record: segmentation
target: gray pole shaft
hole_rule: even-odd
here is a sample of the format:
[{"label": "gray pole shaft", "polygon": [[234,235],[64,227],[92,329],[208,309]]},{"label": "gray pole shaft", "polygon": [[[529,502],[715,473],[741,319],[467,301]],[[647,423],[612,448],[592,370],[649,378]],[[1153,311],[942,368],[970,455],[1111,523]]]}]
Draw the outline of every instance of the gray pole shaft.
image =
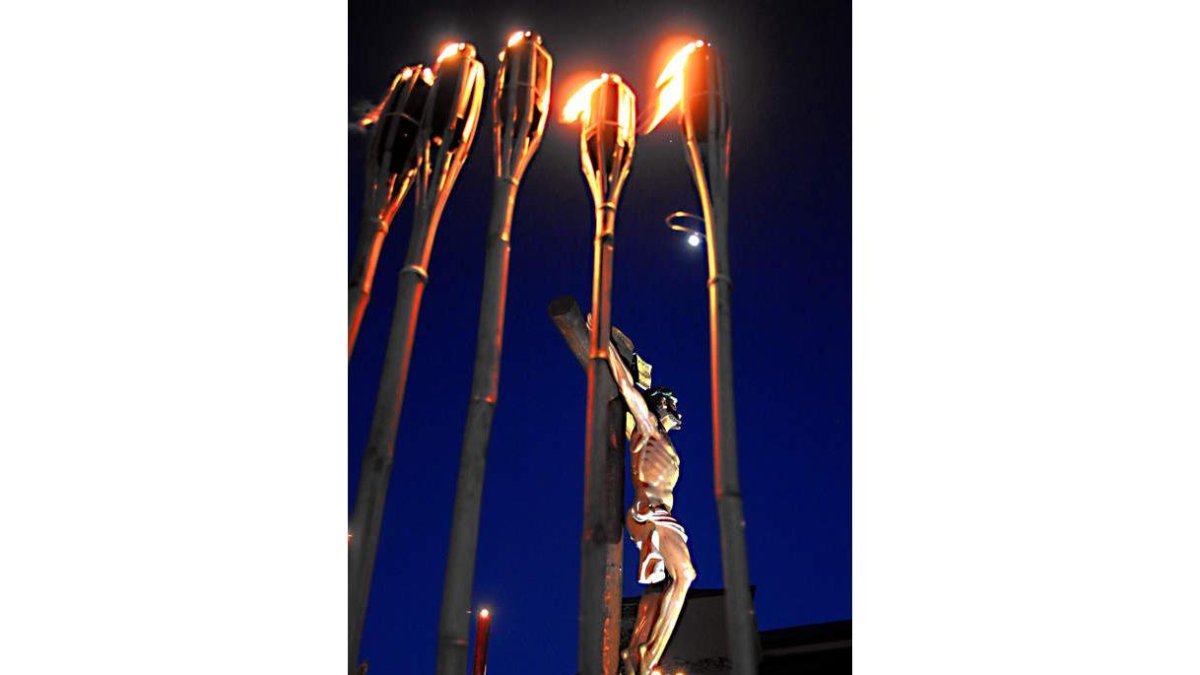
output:
[{"label": "gray pole shaft", "polygon": [[616,396],[616,388],[607,363],[608,341],[611,329],[611,288],[613,253],[613,228],[615,220],[615,207],[611,204],[597,210],[597,225],[594,246],[594,267],[592,301],[592,328],[590,333],[588,375],[588,415],[585,457],[584,512],[581,544],[579,664],[580,675],[613,675],[604,671],[605,584],[608,561],[608,529],[605,522],[605,483],[607,475],[608,435],[608,402]]},{"label": "gray pole shaft", "polygon": [[426,269],[446,195],[434,195],[434,203],[417,211],[406,257],[406,265],[400,272],[396,304],[368,441],[364,455],[351,527],[349,562],[349,672],[353,673],[356,668],[392,465],[395,438],[402,407],[412,350],[412,342],[427,277]]},{"label": "gray pole shaft", "polygon": [[714,186],[707,200],[702,200],[708,231],[710,276],[708,283],[710,326],[710,347],[714,455],[714,483],[720,533],[727,622],[727,634],[734,675],[749,675],[757,672],[758,650],[757,628],[750,591],[742,498],[738,469],[732,359],[731,322],[731,279],[728,266],[727,229],[728,215],[726,186]]},{"label": "gray pole shaft", "polygon": [[486,458],[494,411],[497,403],[510,247],[510,232],[517,187],[513,181],[501,178],[495,182],[485,258],[483,295],[481,303],[473,379],[461,452],[439,624],[437,671],[438,675],[464,675],[467,671],[472,586],[475,569]]}]

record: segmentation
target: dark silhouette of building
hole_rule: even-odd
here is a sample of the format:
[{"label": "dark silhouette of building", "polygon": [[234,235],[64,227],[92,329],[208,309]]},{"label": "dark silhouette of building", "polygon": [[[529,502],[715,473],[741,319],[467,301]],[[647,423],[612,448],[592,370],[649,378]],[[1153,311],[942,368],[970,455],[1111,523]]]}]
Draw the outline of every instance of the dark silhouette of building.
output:
[{"label": "dark silhouette of building", "polygon": [[[759,631],[759,675],[848,675],[851,671],[851,620]],[[725,629],[724,591],[720,589],[691,589],[683,611],[659,667],[664,675],[723,675],[731,672],[732,664],[729,658]],[[621,645],[624,650],[633,631],[640,596],[622,600]]]}]

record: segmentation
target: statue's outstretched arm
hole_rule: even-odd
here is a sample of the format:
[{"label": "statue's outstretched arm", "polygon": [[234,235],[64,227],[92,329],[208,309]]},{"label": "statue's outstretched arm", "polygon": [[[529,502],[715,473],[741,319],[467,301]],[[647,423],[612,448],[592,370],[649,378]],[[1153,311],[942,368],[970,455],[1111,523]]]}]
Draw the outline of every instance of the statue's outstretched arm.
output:
[{"label": "statue's outstretched arm", "polygon": [[[631,448],[631,453],[637,454],[651,438],[660,436],[658,421],[656,417],[649,409],[642,395],[635,385],[635,381],[625,364],[620,358],[617,349],[609,339],[608,360],[613,377],[641,436],[641,441]],[[592,325],[592,318],[590,312],[585,320],[585,324],[590,330]]]},{"label": "statue's outstretched arm", "polygon": [[608,354],[608,360],[614,379],[640,434],[641,440],[630,452],[637,454],[652,437],[659,436],[658,424],[657,419],[649,409],[644,398],[635,386],[633,378],[623,361],[618,357],[616,348],[610,343]]}]

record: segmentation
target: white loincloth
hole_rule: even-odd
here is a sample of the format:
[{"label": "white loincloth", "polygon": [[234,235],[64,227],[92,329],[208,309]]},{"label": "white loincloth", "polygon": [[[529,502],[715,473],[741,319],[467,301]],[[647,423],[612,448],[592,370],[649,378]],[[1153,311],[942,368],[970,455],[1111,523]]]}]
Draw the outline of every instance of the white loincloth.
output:
[{"label": "white loincloth", "polygon": [[661,552],[658,528],[667,528],[675,532],[686,542],[687,536],[681,524],[662,506],[653,507],[647,512],[641,512],[636,505],[629,510],[627,517],[627,528],[640,553],[638,572],[638,582],[642,584],[653,584],[663,581],[666,577],[665,563]]}]

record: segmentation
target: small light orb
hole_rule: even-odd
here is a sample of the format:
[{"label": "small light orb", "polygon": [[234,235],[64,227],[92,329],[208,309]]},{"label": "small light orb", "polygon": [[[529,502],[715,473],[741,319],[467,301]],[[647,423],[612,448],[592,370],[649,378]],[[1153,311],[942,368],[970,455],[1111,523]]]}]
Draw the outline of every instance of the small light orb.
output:
[{"label": "small light orb", "polygon": [[698,247],[701,240],[698,234],[694,233],[689,235],[687,240],[688,244],[694,247]]}]

